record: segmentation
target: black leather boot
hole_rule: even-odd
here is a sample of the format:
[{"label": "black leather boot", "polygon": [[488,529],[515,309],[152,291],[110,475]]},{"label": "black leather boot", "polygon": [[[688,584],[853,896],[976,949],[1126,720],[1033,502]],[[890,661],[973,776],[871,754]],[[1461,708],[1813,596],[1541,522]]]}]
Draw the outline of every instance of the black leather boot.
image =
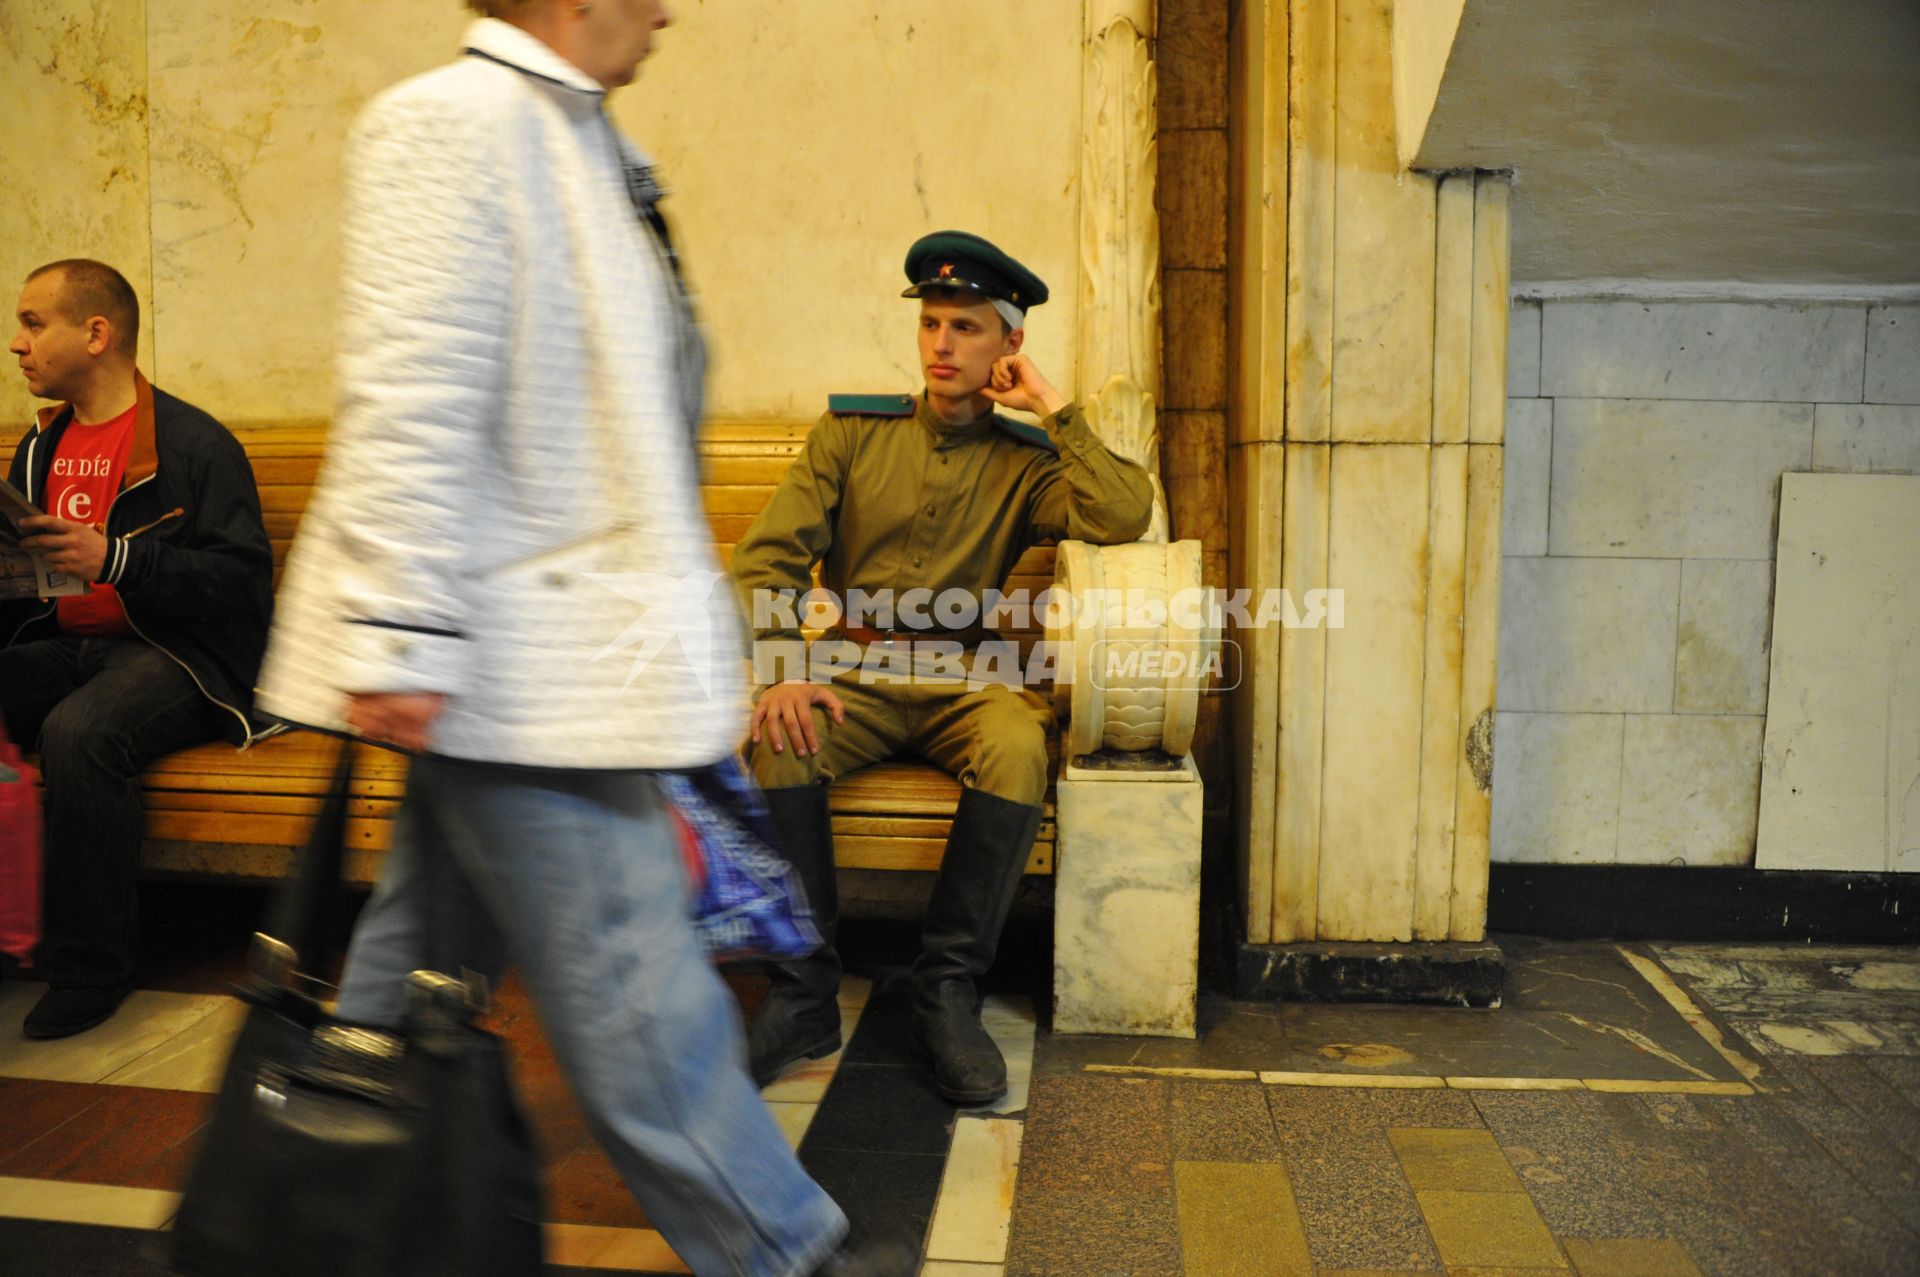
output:
[{"label": "black leather boot", "polygon": [[967,1105],[989,1103],[1006,1092],[1006,1069],[1003,1057],[981,1024],[976,980],[989,969],[1041,819],[1042,807],[1017,803],[969,788],[962,792],[927,913],[921,953],[913,969],[913,1034],[916,1047],[932,1061],[937,1090],[952,1103]]},{"label": "black leather boot", "polygon": [[823,1058],[841,1047],[841,1020],[837,998],[842,970],[834,942],[837,917],[837,891],[831,827],[826,785],[811,784],[764,790],[774,827],[783,839],[782,849],[800,880],[823,943],[808,957],[768,964],[769,993],[746,1025],[750,1071],[757,1086],[764,1088],[797,1060]]}]

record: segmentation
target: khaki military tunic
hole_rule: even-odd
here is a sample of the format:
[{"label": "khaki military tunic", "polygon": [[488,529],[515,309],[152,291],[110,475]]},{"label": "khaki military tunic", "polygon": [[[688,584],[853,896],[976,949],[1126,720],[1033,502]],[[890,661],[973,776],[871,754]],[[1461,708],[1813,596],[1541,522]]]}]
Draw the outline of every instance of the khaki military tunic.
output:
[{"label": "khaki military tunic", "polygon": [[[1109,545],[1136,540],[1149,524],[1153,491],[1145,468],[1108,450],[1071,403],[1041,423],[1051,447],[1039,443],[1031,428],[994,415],[954,427],[935,416],[923,393],[907,416],[825,415],[762,512],[733,550],[732,572],[752,616],[755,591],[808,590],[818,561],[824,586],[842,600],[853,592],[966,591],[978,600],[1001,586],[1024,551],[1036,544],[1071,539]],[[773,788],[835,779],[901,753],[925,757],[969,786],[1020,803],[1039,803],[1046,790],[1045,737],[1053,721],[1049,698],[1032,689],[957,680],[873,681],[845,673],[832,681],[847,710],[843,725],[814,707],[821,751],[806,758],[762,744],[753,749],[753,769],[762,786]],[[797,643],[800,631],[777,623],[756,628],[756,641]]]}]

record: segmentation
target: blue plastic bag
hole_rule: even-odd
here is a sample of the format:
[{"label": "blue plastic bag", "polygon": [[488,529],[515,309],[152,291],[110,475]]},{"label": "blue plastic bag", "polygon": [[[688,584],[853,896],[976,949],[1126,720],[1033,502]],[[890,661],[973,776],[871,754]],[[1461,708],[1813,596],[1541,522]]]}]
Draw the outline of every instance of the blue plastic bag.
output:
[{"label": "blue plastic bag", "polygon": [[678,818],[683,850],[699,887],[693,921],[704,949],[717,961],[759,958],[787,959],[803,956],[817,949],[822,941],[798,877],[780,853],[765,801],[741,761],[736,757],[702,768],[658,773],[659,781]]}]

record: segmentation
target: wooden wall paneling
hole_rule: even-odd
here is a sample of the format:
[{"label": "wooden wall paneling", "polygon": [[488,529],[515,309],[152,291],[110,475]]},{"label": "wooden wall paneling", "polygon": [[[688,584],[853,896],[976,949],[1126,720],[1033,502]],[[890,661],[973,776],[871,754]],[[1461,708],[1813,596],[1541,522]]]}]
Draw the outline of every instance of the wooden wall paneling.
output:
[{"label": "wooden wall paneling", "polygon": [[1475,281],[1474,268],[1475,179],[1471,173],[1449,175],[1441,181],[1437,196],[1432,441],[1443,445],[1468,442]]},{"label": "wooden wall paneling", "polygon": [[1331,460],[1327,580],[1345,592],[1345,626],[1327,633],[1318,930],[1323,938],[1363,941],[1411,940],[1421,764],[1421,713],[1426,644],[1429,481],[1429,445],[1333,445]]},{"label": "wooden wall paneling", "polygon": [[1422,444],[1431,439],[1435,264],[1435,183],[1431,177],[1399,169],[1392,95],[1391,0],[1337,0],[1319,7],[1337,9],[1334,206],[1331,439]]},{"label": "wooden wall paneling", "polygon": [[1430,448],[1429,553],[1419,781],[1419,818],[1415,851],[1413,937],[1417,940],[1445,940],[1449,936],[1454,877],[1455,823],[1459,758],[1468,495],[1468,447],[1454,443]]}]

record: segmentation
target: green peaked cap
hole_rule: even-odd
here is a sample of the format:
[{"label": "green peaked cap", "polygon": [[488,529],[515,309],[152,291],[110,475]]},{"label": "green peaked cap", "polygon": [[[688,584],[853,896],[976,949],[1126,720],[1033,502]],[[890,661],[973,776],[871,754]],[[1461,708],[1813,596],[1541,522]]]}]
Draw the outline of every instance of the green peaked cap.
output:
[{"label": "green peaked cap", "polygon": [[985,239],[963,231],[945,230],[929,234],[916,241],[908,251],[904,267],[910,285],[901,296],[918,297],[930,290],[972,291],[988,299],[1005,300],[1024,312],[1049,300],[1048,286],[1032,271]]}]

